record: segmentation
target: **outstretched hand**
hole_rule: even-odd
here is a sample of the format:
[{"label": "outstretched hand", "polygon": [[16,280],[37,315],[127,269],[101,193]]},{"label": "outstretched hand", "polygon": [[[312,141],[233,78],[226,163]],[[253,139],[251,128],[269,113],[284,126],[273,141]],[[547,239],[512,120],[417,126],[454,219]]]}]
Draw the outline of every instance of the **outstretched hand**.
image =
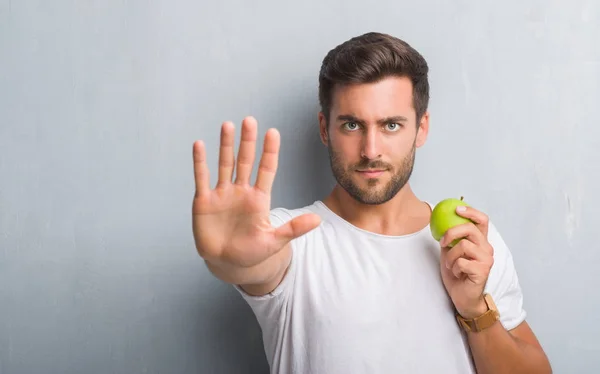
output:
[{"label": "outstretched hand", "polygon": [[[235,131],[233,123],[229,122],[223,123],[221,130],[218,176],[218,181],[215,188],[211,190],[205,144],[201,141],[194,142],[193,149],[194,171],[196,188],[192,206],[194,238],[198,252],[205,260],[237,267],[249,267],[259,264],[282,249],[290,241],[317,227],[321,221],[316,214],[305,214],[295,218],[277,228],[272,227],[269,217],[271,206],[271,191],[277,170],[280,145],[280,135],[276,129],[269,129],[265,135],[263,149],[254,186],[250,185],[250,178],[255,159],[257,132],[257,122],[253,117],[243,119],[241,140],[237,160],[234,155]],[[235,181],[232,181],[235,170]]]}]

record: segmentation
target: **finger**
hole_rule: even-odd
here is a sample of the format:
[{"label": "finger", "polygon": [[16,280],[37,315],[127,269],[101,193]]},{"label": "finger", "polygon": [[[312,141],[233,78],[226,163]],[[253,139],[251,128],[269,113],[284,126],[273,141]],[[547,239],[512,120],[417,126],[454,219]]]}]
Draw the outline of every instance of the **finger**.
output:
[{"label": "finger", "polygon": [[445,263],[446,268],[450,269],[459,258],[464,258],[481,262],[486,261],[489,255],[472,242],[467,240],[461,240],[458,244],[448,251],[445,257]]},{"label": "finger", "polygon": [[224,122],[221,128],[220,148],[219,159],[218,187],[223,187],[231,183],[234,167],[234,152],[235,130],[234,126],[232,122]]},{"label": "finger", "polygon": [[252,117],[246,117],[242,123],[242,132],[240,146],[238,154],[236,173],[236,184],[248,184],[249,182],[253,164],[255,159],[255,154],[257,131],[257,121]]},{"label": "finger", "polygon": [[307,213],[294,218],[276,229],[274,235],[279,244],[278,248],[283,246],[292,240],[305,234],[319,226],[321,220],[318,215],[311,213]]},{"label": "finger", "polygon": [[477,271],[476,262],[474,261],[463,258],[459,258],[453,265],[451,269],[455,277],[459,278],[465,275],[469,276],[470,275],[475,275]]},{"label": "finger", "polygon": [[198,196],[208,194],[210,190],[210,186],[209,171],[206,161],[206,151],[205,146],[203,141],[196,141],[193,145],[194,176],[195,180],[195,196],[198,197]]},{"label": "finger", "polygon": [[468,206],[459,206],[456,210],[457,214],[465,218],[470,219],[483,234],[487,239],[489,221],[489,217],[482,212],[472,207]]},{"label": "finger", "polygon": [[263,152],[261,158],[257,175],[256,187],[266,193],[270,195],[278,166],[278,159],[280,144],[280,133],[275,129],[269,129],[265,136],[263,147]]},{"label": "finger", "polygon": [[481,244],[483,241],[482,232],[476,227],[474,223],[466,223],[464,224],[458,225],[448,229],[440,241],[440,245],[444,248],[451,247],[456,240],[467,239],[476,244]]},{"label": "finger", "polygon": [[477,262],[472,260],[468,260],[464,258],[459,258],[455,263],[452,268],[452,272],[455,277],[460,279],[466,276],[473,282],[477,284],[483,283],[487,280],[488,274],[485,266]]}]

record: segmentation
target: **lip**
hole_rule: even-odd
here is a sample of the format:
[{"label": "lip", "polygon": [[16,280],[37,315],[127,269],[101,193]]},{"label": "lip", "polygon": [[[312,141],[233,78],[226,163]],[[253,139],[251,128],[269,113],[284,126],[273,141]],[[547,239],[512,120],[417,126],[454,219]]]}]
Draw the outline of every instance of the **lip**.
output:
[{"label": "lip", "polygon": [[358,173],[362,176],[368,178],[375,178],[380,176],[386,171],[384,170],[357,170]]}]

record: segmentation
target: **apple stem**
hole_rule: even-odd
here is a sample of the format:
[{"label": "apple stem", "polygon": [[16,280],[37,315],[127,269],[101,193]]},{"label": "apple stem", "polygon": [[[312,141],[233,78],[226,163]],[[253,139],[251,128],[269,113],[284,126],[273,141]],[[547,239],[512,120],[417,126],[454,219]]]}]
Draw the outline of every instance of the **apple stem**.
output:
[{"label": "apple stem", "polygon": [[460,200],[463,201],[463,198],[465,197],[461,196]]}]

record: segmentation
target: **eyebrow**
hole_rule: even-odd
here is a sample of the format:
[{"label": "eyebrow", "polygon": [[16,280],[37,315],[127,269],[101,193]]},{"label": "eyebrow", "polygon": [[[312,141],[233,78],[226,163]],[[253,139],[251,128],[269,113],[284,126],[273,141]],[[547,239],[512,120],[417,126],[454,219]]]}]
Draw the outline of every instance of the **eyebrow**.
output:
[{"label": "eyebrow", "polygon": [[[392,117],[388,117],[378,120],[378,124],[382,124],[402,122],[407,122],[408,120],[406,117],[402,116],[390,116]],[[364,126],[366,122],[352,115],[339,115],[337,118],[338,121],[347,121],[354,122],[358,123]]]}]

